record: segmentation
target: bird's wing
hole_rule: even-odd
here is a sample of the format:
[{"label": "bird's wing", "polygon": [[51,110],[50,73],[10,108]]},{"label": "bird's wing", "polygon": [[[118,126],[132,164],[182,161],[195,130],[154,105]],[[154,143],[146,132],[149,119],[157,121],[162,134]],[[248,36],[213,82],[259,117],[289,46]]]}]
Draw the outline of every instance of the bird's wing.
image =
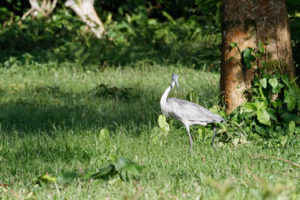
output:
[{"label": "bird's wing", "polygon": [[168,101],[169,106],[172,107],[172,112],[170,113],[174,116],[179,117],[184,120],[188,120],[188,121],[197,123],[198,122],[210,123],[213,122],[219,122],[224,121],[224,119],[218,115],[213,113],[205,108],[197,104],[187,101],[175,98],[169,98]]}]

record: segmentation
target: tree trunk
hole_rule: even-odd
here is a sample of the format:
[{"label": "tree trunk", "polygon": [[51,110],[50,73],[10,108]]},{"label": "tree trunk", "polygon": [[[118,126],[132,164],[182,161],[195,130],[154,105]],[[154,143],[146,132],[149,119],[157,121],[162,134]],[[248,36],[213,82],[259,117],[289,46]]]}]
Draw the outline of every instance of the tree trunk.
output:
[{"label": "tree trunk", "polygon": [[[281,73],[287,74],[291,78],[295,78],[295,69],[293,64],[291,42],[288,24],[288,19],[285,0],[224,0],[222,47],[221,74],[221,91],[223,92],[227,113],[230,113],[234,110],[246,100],[242,93],[247,89],[251,87],[251,83],[256,73],[259,66],[255,65],[248,69],[243,66],[242,53],[248,46],[257,50],[259,42],[263,42],[266,50],[265,56],[262,59],[266,62],[265,67],[265,72],[271,72],[279,69]],[[230,43],[236,43],[238,48],[231,48]]]},{"label": "tree trunk", "polygon": [[77,1],[73,0],[67,0],[65,3],[66,6],[71,8],[80,18],[90,29],[95,35],[97,38],[101,38],[102,37],[105,30],[103,25],[94,8],[94,0],[81,0]]}]

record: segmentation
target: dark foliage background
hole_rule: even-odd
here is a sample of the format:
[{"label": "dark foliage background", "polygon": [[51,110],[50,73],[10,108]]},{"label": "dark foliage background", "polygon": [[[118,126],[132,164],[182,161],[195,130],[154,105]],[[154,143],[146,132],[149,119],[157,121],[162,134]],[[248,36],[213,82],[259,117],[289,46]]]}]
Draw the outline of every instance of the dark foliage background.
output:
[{"label": "dark foliage background", "polygon": [[[61,61],[71,60],[80,65],[90,62],[100,66],[116,64],[122,65],[127,64],[134,65],[139,62],[180,63],[186,64],[192,67],[207,70],[219,70],[219,64],[221,37],[221,18],[222,0],[177,0],[173,1],[161,0],[101,0],[95,1],[95,7],[99,16],[104,23],[107,31],[106,39],[100,41],[96,39],[85,30],[83,25],[71,10],[64,8],[64,0],[59,0],[56,8],[49,18],[39,18],[35,20],[26,19],[21,26],[17,24],[21,17],[30,7],[28,1],[16,0],[5,0],[0,2],[0,33],[1,61],[6,68],[14,59],[23,62],[30,61],[45,62],[50,60]],[[300,60],[300,15],[299,11],[300,1],[287,0],[294,57],[298,73]]]}]

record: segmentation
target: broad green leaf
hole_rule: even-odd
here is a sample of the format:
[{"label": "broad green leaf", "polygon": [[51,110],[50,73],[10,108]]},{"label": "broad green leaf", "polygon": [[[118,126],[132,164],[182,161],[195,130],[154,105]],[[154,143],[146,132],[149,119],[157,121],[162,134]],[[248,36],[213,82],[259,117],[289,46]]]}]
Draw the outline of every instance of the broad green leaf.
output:
[{"label": "broad green leaf", "polygon": [[266,135],[266,130],[264,128],[257,124],[255,124],[255,131],[261,135]]},{"label": "broad green leaf", "polygon": [[293,121],[298,124],[300,124],[300,116],[297,115],[289,112],[285,112],[280,115],[280,116],[284,121],[288,122]]},{"label": "broad green leaf", "polygon": [[40,176],[38,180],[40,183],[55,183],[57,179],[56,177],[51,177],[51,176],[47,174],[43,174],[45,175]]},{"label": "broad green leaf", "polygon": [[279,83],[278,84],[276,88],[272,88],[272,93],[276,94],[274,93],[280,93],[281,89],[285,86],[283,84]]},{"label": "broad green leaf", "polygon": [[99,168],[99,171],[91,175],[90,178],[97,179],[101,178],[105,178],[109,176],[114,174],[115,172],[115,166],[111,164],[109,166],[101,168],[100,170]]},{"label": "broad green leaf", "polygon": [[270,119],[276,122],[278,122],[278,121],[275,110],[271,108],[267,108],[266,110],[268,113],[270,117]]},{"label": "broad green leaf", "polygon": [[287,105],[288,111],[290,111],[290,112],[295,108],[296,104],[296,98],[293,93],[289,90],[285,90],[284,93],[284,103],[288,104]]},{"label": "broad green leaf", "polygon": [[251,48],[250,47],[246,48],[243,52],[242,55],[245,65],[247,69],[250,69],[252,65],[251,62],[254,62],[256,59],[254,55],[253,57],[252,53],[255,51]]},{"label": "broad green leaf", "polygon": [[268,126],[271,126],[271,123],[270,116],[266,110],[264,109],[258,109],[257,112],[257,118],[259,122]]},{"label": "broad green leaf", "polygon": [[285,146],[288,140],[288,136],[280,136],[280,142],[282,146]]},{"label": "broad green leaf", "polygon": [[289,133],[292,134],[295,132],[295,122],[294,121],[290,121],[289,126]]},{"label": "broad green leaf", "polygon": [[256,105],[254,103],[250,103],[249,102],[245,103],[242,107],[243,108],[245,112],[252,112],[256,111]]},{"label": "broad green leaf", "polygon": [[169,125],[166,120],[165,116],[163,115],[159,115],[158,120],[159,127],[162,129],[165,134],[167,134],[169,131],[170,130]]},{"label": "broad green leaf", "polygon": [[202,128],[198,128],[197,133],[198,131],[199,136],[202,136],[203,135],[203,131]]},{"label": "broad green leaf", "polygon": [[255,104],[247,102],[248,103],[243,104],[243,105],[240,110],[240,117],[243,118],[250,118],[254,116],[255,114],[256,116],[256,109],[257,111]]},{"label": "broad green leaf", "polygon": [[112,21],[112,14],[109,12],[106,19],[105,23],[108,24],[110,24]]},{"label": "broad green leaf", "polygon": [[265,101],[258,101],[258,100],[252,103],[255,105],[256,109],[257,110],[262,109],[266,109],[268,107]]},{"label": "broad green leaf", "polygon": [[261,86],[264,88],[268,87],[267,86],[267,79],[266,78],[262,78],[260,81]]},{"label": "broad green leaf", "polygon": [[149,25],[156,25],[158,23],[156,19],[149,19],[148,22]]},{"label": "broad green leaf", "polygon": [[73,181],[78,177],[79,177],[79,174],[78,174],[74,172],[65,172],[67,173],[62,173],[57,176],[57,182],[60,183],[69,183]]},{"label": "broad green leaf", "polygon": [[103,141],[109,140],[110,139],[109,134],[109,130],[106,128],[102,128],[100,131],[100,139]]},{"label": "broad green leaf", "polygon": [[269,78],[269,83],[272,87],[273,88],[275,89],[278,85],[278,83],[277,78],[271,78],[270,80]]},{"label": "broad green leaf", "polygon": [[126,18],[128,23],[131,23],[132,19],[130,15],[128,14],[126,14]]},{"label": "broad green leaf", "polygon": [[116,162],[115,164],[116,170],[120,173],[124,172],[127,173],[134,175],[136,175],[140,173],[142,169],[141,166],[134,162],[126,158],[119,158]]},{"label": "broad green leaf", "polygon": [[159,115],[158,120],[159,127],[162,128],[165,126],[166,120],[165,116],[163,115]]}]

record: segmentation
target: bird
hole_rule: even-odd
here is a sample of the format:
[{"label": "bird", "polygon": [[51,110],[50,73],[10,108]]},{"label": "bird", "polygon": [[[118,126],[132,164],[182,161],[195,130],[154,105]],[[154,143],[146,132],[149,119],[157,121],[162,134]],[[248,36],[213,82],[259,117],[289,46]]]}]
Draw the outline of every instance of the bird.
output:
[{"label": "bird", "polygon": [[[165,117],[171,117],[176,119],[180,121],[185,127],[189,137],[191,151],[192,151],[193,141],[190,132],[190,125],[199,125],[206,126],[207,124],[225,122],[225,120],[220,116],[195,103],[180,99],[176,98],[167,98],[170,92],[176,85],[179,90],[178,78],[177,74],[173,73],[171,77],[172,79],[170,86],[165,90],[160,100],[160,104],[161,110]],[[213,137],[211,143],[212,147],[214,147],[215,131],[215,126],[213,126]]]}]

